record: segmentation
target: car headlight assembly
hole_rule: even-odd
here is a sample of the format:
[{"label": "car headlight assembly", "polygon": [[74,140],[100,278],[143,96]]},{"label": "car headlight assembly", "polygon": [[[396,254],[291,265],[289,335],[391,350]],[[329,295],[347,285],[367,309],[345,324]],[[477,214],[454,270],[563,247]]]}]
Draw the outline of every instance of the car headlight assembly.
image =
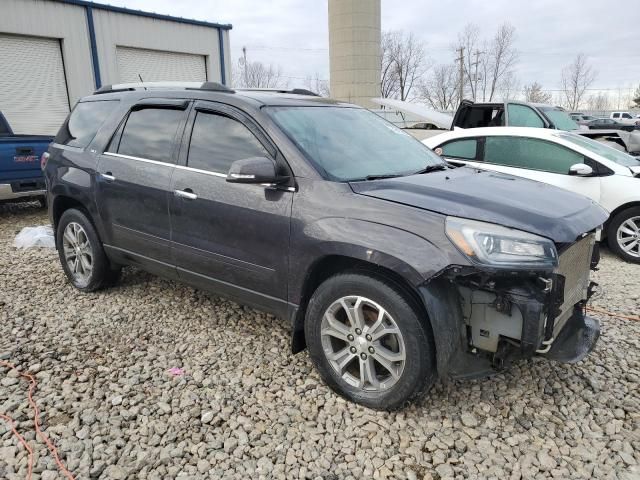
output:
[{"label": "car headlight assembly", "polygon": [[449,239],[465,254],[474,262],[495,267],[534,268],[555,268],[558,264],[558,256],[556,248],[552,241],[544,237],[494,224],[455,217],[446,217],[446,233]]}]

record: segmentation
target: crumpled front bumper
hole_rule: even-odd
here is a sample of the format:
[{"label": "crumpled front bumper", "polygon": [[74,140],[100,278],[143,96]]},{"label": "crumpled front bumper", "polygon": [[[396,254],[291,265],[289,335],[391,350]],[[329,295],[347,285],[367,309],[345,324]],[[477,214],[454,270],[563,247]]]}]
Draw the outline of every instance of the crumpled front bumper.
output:
[{"label": "crumpled front bumper", "polygon": [[592,317],[586,316],[581,309],[576,308],[574,314],[566,323],[558,336],[554,341],[549,351],[542,355],[548,359],[564,363],[576,363],[584,359],[594,349],[600,334],[600,324],[598,320]]}]

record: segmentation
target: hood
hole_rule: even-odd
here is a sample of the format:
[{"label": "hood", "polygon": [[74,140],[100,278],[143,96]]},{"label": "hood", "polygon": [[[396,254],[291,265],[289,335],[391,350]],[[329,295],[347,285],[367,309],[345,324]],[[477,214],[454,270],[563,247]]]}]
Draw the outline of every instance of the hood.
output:
[{"label": "hood", "polygon": [[608,214],[604,209],[588,198],[550,185],[496,172],[491,172],[468,167],[454,169],[404,177],[350,183],[356,193],[443,214],[493,223],[529,232],[549,238],[558,243],[571,243],[584,233],[595,229],[606,221]]},{"label": "hood", "polygon": [[453,116],[433,110],[425,106],[409,102],[386,98],[372,98],[371,101],[376,104],[411,115],[415,116],[420,119],[432,123],[439,128],[449,130],[453,120]]}]

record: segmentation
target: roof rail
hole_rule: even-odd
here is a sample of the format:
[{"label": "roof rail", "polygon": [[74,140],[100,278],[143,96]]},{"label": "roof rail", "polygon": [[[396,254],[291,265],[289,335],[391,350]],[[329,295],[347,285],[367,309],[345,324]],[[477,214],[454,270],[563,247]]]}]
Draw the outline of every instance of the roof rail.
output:
[{"label": "roof rail", "polygon": [[129,83],[106,85],[96,90],[94,94],[112,93],[116,92],[142,90],[159,90],[176,89],[216,91],[230,93],[235,91],[217,82],[169,82],[147,82]]},{"label": "roof rail", "polygon": [[291,94],[311,96],[320,96],[320,95],[312,91],[306,89],[296,88],[292,89],[266,88],[238,88],[237,91],[259,92],[272,93],[278,93]]}]

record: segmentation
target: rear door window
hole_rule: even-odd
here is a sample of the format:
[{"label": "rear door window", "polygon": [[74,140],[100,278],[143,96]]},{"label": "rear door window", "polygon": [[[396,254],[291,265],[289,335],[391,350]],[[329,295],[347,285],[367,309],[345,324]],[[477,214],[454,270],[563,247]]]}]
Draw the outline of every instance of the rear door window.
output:
[{"label": "rear door window", "polygon": [[218,114],[206,112],[198,112],[196,116],[191,137],[187,162],[188,167],[226,174],[234,161],[259,156],[269,156],[268,152],[252,132],[241,122],[232,118]]},{"label": "rear door window", "polygon": [[544,128],[544,122],[536,112],[530,107],[523,105],[511,103],[507,105],[508,121],[509,126]]},{"label": "rear door window", "polygon": [[117,133],[107,151],[140,158],[172,163],[174,162],[173,154],[176,136],[179,127],[185,116],[185,111],[180,109],[160,108],[151,107],[131,111],[123,127],[121,134]]},{"label": "rear door window", "polygon": [[613,118],[619,118],[620,116],[620,114],[618,113],[613,113]]},{"label": "rear door window", "polygon": [[443,156],[448,157],[472,160],[476,159],[477,155],[477,147],[478,143],[477,139],[466,139],[462,140],[458,140],[450,142],[442,146]]},{"label": "rear door window", "polygon": [[53,141],[59,144],[83,148],[89,145],[108,116],[119,105],[117,100],[82,102],[77,104]]},{"label": "rear door window", "polygon": [[494,137],[486,137],[484,151],[484,160],[488,163],[513,167],[544,171],[561,174],[568,174],[570,166],[585,162],[584,156],[570,149],[543,140],[530,138],[502,136]]}]

